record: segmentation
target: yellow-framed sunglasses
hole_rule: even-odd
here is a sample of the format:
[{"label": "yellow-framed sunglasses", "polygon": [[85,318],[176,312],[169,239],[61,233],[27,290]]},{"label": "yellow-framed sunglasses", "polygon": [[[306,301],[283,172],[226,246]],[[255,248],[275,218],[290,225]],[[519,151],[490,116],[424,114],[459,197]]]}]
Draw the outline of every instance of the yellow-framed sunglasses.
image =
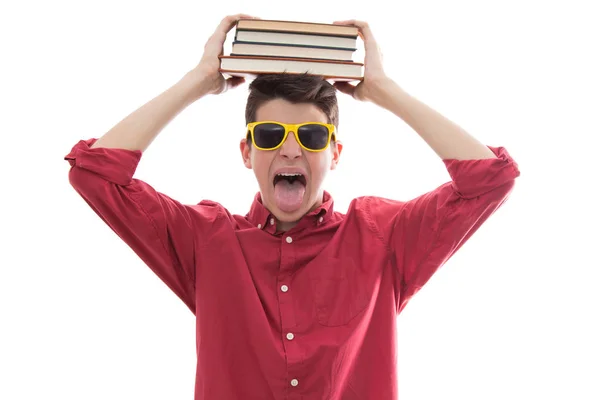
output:
[{"label": "yellow-framed sunglasses", "polygon": [[336,130],[334,125],[318,122],[307,122],[299,124],[287,124],[276,121],[260,121],[247,124],[247,131],[255,147],[261,150],[274,150],[282,146],[288,136],[289,132],[293,132],[297,141],[302,148],[308,151],[315,152],[319,152],[327,149],[332,138],[335,140]]}]

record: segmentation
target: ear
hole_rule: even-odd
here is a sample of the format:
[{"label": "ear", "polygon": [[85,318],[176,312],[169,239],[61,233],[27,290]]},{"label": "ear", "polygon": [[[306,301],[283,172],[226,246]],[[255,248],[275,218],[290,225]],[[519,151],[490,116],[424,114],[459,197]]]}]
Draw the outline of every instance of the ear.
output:
[{"label": "ear", "polygon": [[252,143],[248,143],[246,138],[242,138],[240,142],[240,150],[243,160],[244,164],[248,169],[252,169],[251,159],[250,154]]},{"label": "ear", "polygon": [[331,149],[333,157],[332,158],[331,162],[330,169],[333,170],[335,169],[339,161],[340,156],[343,148],[343,144],[341,141],[337,140],[331,144]]}]

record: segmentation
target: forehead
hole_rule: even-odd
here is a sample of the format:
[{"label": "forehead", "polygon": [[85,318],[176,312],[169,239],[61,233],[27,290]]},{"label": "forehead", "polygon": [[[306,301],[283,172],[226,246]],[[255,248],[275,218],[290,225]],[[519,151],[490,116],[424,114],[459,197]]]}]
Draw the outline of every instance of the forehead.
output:
[{"label": "forehead", "polygon": [[257,109],[256,116],[257,121],[273,120],[285,123],[300,123],[308,121],[322,122],[327,123],[327,117],[316,105],[309,103],[292,103],[283,99],[273,99],[263,104]]}]

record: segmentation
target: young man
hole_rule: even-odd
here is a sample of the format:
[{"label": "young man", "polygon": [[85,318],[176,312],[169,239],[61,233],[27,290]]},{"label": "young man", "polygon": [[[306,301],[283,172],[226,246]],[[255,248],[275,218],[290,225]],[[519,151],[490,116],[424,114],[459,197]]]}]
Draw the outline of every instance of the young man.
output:
[{"label": "young man", "polygon": [[[224,79],[218,71],[218,59],[227,33],[244,14],[225,18],[208,41],[200,64],[169,89],[127,117],[99,139],[81,140],[66,157],[72,166],[68,175],[72,185],[91,207],[187,305],[197,318],[197,367],[195,399],[247,399],[396,399],[396,318],[409,300],[507,198],[520,171],[505,149],[485,146],[448,120],[410,96],[385,75],[375,39],[366,23],[352,20],[339,23],[358,25],[366,48],[364,81],[355,87],[347,83],[335,83],[335,88],[324,80],[310,76],[264,75],[251,82],[246,114],[249,135],[239,143],[244,165],[255,173],[260,189],[246,216],[233,215],[217,202],[205,200],[196,205],[185,205],[157,191],[143,181],[132,178],[143,151],[170,120],[199,97],[222,92],[243,82],[241,78]],[[402,118],[437,152],[453,180],[407,203],[370,196],[354,199],[345,215],[333,209],[333,198],[322,188],[323,177],[338,164],[342,148],[333,131],[337,123],[336,89],[360,100],[373,102]]]}]

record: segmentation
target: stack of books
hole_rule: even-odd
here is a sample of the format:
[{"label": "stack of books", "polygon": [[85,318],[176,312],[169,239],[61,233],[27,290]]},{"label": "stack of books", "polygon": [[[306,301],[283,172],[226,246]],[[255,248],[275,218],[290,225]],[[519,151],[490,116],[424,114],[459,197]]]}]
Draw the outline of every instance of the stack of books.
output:
[{"label": "stack of books", "polygon": [[358,27],[350,26],[305,22],[250,19],[242,19],[237,22],[235,34],[230,55],[219,55],[222,74],[255,78],[258,74],[273,73],[290,73],[318,75],[330,80],[345,81],[362,80],[364,63],[353,62],[353,54],[357,49]]}]

